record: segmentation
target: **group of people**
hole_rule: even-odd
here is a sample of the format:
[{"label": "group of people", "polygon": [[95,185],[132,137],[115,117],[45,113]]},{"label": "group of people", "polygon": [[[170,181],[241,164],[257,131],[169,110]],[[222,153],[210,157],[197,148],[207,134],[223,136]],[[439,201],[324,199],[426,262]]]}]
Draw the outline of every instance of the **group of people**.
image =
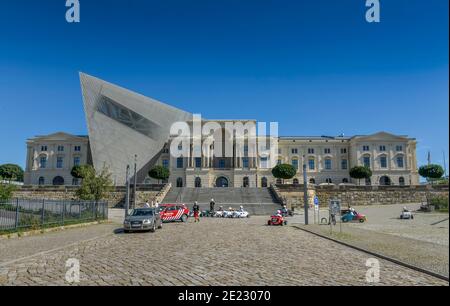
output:
[{"label": "group of people", "polygon": [[[195,201],[192,210],[193,210],[194,218],[194,222],[199,222],[200,220],[200,206],[199,206],[197,201]],[[213,198],[210,201],[210,213],[213,213],[215,208],[215,202]]]},{"label": "group of people", "polygon": [[157,201],[151,201],[151,205],[148,201],[144,204],[144,208],[158,208],[159,206],[159,202]]}]

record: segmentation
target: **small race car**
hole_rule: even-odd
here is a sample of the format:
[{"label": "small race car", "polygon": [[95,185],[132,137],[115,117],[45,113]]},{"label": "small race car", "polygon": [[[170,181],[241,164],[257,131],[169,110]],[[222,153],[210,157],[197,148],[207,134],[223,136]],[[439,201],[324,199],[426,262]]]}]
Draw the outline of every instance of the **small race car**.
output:
[{"label": "small race car", "polygon": [[362,223],[366,221],[367,219],[365,215],[359,213],[354,210],[352,211],[348,210],[345,210],[341,211],[341,221],[345,223],[348,222],[358,222]]},{"label": "small race car", "polygon": [[222,217],[227,218],[232,218],[235,212],[235,210],[231,209],[227,210],[224,210],[222,214]]},{"label": "small race car", "polygon": [[401,212],[400,219],[412,219],[410,220],[414,219],[414,216],[410,210],[405,210],[405,209]]},{"label": "small race car", "polygon": [[190,212],[186,205],[184,204],[161,204],[159,207],[161,218],[163,222],[179,221],[186,222],[187,222]]},{"label": "small race car", "polygon": [[239,211],[234,211],[233,215],[231,216],[234,218],[249,218],[250,216],[248,212],[243,210],[237,210]]},{"label": "small race car", "polygon": [[285,220],[283,216],[279,215],[274,215],[272,216],[271,216],[267,223],[267,225],[281,225],[279,226],[287,225],[287,220]]}]

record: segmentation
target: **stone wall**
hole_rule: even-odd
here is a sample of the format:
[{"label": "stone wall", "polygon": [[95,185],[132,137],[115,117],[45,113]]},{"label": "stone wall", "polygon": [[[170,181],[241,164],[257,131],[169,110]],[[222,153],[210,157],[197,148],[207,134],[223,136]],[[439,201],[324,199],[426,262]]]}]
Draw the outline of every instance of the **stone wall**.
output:
[{"label": "stone wall", "polygon": [[[341,200],[341,206],[347,206],[369,205],[378,204],[398,204],[419,203],[424,202],[428,199],[436,197],[449,197],[449,191],[448,186],[426,186],[422,185],[418,186],[331,186],[321,186],[309,187],[308,192],[308,199],[311,206],[314,196],[317,195],[321,206],[328,206],[329,200],[334,199]],[[281,197],[285,199],[286,203],[291,207],[298,208],[303,206],[303,185],[294,186],[278,186],[278,191]]]},{"label": "stone wall", "polygon": [[[13,195],[14,198],[25,199],[36,199],[59,200],[76,200],[77,198],[75,194],[77,187],[69,186],[63,186],[59,187],[55,186],[47,187],[48,186],[38,187],[23,186],[15,191]],[[162,186],[153,186],[151,187],[138,187],[136,192],[137,196],[137,205],[139,206],[148,201],[150,202],[155,200],[160,193]],[[114,187],[111,191],[107,193],[105,199],[108,203],[108,207],[122,207],[125,202],[126,191],[125,187]]]}]

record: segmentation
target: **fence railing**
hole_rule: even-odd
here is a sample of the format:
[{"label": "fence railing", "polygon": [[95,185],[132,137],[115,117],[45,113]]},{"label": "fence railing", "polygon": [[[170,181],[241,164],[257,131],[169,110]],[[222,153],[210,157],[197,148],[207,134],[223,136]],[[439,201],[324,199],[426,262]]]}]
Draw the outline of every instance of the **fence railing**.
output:
[{"label": "fence railing", "polygon": [[30,228],[38,228],[47,226],[86,222],[98,220],[103,220],[108,218],[108,202],[59,200],[18,199],[12,199],[5,201],[0,201],[0,231],[9,230],[14,230]]}]

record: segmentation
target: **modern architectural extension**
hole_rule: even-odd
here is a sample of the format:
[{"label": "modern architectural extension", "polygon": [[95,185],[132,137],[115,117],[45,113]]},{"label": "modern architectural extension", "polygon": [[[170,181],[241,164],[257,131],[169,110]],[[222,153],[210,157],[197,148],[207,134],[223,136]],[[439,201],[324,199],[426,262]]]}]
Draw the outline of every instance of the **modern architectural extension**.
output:
[{"label": "modern architectural extension", "polygon": [[[231,155],[217,154],[218,143],[206,143],[208,137],[201,136],[200,140],[190,136],[185,156],[174,156],[171,152],[172,142],[178,139],[169,132],[174,122],[185,122],[190,127],[194,117],[192,114],[138,94],[88,75],[81,73],[80,78],[89,137],[89,144],[87,138],[59,133],[47,136],[34,138],[28,141],[27,167],[25,177],[25,184],[73,184],[69,169],[75,164],[75,158],[79,158],[79,163],[92,163],[96,169],[108,167],[116,184],[122,186],[125,182],[125,173],[127,165],[133,166],[136,159],[137,166],[137,183],[157,183],[146,174],[155,165],[161,165],[170,169],[171,174],[168,180],[175,187],[265,187],[278,182],[271,174],[272,166],[267,155],[259,154],[258,147],[245,142],[241,153],[236,152],[236,142],[232,142]],[[370,185],[419,185],[416,156],[416,140],[406,136],[380,132],[370,135],[342,136],[304,136],[276,137],[277,149],[274,157],[275,163],[291,163],[297,170],[297,176],[283,183],[303,184],[303,164],[305,164],[309,183],[316,184],[337,184],[358,183],[349,177],[349,168],[358,165],[366,165],[372,169],[373,175],[371,179],[360,183]],[[247,124],[257,122],[254,120],[214,120],[215,124],[225,128],[227,122]],[[200,124],[202,129],[213,120],[202,119]],[[73,149],[77,146],[81,146],[83,150],[79,154]],[[59,146],[63,146],[69,151],[59,152]],[[196,140],[202,146],[201,150],[195,147]],[[247,153],[256,151],[256,156]]]}]

